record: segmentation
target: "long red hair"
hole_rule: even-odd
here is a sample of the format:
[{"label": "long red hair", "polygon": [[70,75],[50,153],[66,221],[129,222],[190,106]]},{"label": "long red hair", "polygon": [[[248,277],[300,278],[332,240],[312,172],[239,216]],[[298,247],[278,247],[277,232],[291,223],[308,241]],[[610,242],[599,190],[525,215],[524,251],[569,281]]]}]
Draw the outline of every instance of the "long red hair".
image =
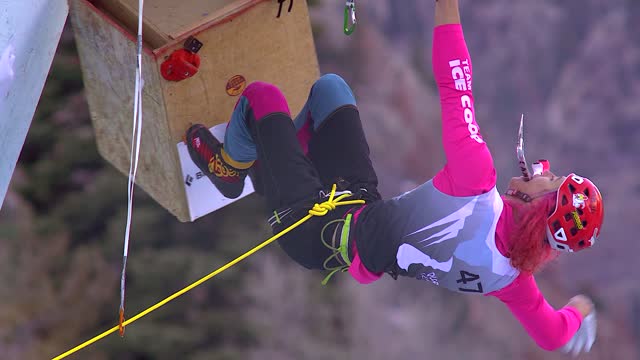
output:
[{"label": "long red hair", "polygon": [[551,248],[546,240],[546,222],[549,215],[555,208],[556,204],[556,192],[550,192],[536,199],[529,203],[523,204],[511,202],[517,217],[514,217],[515,225],[510,235],[508,251],[511,265],[521,272],[532,274],[538,270],[548,262],[556,257],[557,253]]}]

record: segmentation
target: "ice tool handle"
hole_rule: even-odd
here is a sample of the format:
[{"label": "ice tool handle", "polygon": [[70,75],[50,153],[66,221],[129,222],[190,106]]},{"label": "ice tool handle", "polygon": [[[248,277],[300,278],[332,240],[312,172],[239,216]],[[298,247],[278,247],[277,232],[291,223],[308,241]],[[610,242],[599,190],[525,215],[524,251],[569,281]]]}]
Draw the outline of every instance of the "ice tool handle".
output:
[{"label": "ice tool handle", "polygon": [[523,123],[524,115],[522,114],[520,122],[519,130],[518,135],[518,140],[516,150],[517,155],[521,172],[525,181],[529,181],[531,177],[529,173],[528,167],[525,156],[524,152],[523,129]]},{"label": "ice tool handle", "polygon": [[355,0],[347,0],[344,11],[344,24],[343,28],[345,35],[351,35],[354,31],[356,27],[356,15]]}]

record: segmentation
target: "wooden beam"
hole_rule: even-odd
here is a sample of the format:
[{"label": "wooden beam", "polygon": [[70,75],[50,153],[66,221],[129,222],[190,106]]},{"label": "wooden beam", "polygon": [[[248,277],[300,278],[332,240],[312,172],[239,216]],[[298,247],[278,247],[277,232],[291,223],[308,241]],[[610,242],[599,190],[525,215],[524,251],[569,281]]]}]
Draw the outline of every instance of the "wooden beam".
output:
[{"label": "wooden beam", "polygon": [[[143,35],[147,43],[154,48],[159,48],[176,39],[182,38],[185,33],[204,25],[227,18],[251,5],[264,0],[182,0],[178,1],[172,0],[155,0],[146,2],[143,11]],[[114,19],[122,24],[127,30],[133,34],[137,33],[138,19],[138,0],[90,0],[96,7],[105,11]]]},{"label": "wooden beam", "polygon": [[[108,15],[111,20],[118,23],[121,27],[135,38],[137,36],[138,22],[138,1],[136,0],[135,6],[132,6],[126,2],[119,0],[90,0],[91,3],[98,9]],[[150,22],[143,20],[143,35],[145,43],[152,48],[156,48],[168,43],[171,39]]]}]

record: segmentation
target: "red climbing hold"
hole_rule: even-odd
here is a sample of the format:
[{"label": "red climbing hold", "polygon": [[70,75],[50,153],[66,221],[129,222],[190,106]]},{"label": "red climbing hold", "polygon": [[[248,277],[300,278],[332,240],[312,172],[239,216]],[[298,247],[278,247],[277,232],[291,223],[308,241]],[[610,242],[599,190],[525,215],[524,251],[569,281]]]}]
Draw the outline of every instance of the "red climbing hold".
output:
[{"label": "red climbing hold", "polygon": [[180,81],[189,78],[196,74],[200,65],[200,56],[185,49],[180,49],[173,52],[161,65],[161,74],[166,80],[173,81]]}]

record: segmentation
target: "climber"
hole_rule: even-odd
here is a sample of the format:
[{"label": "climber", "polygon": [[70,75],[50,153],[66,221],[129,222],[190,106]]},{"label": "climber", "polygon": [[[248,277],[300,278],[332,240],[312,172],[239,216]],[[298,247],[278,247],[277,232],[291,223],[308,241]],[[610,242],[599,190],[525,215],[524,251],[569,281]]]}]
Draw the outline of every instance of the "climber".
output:
[{"label": "climber", "polygon": [[458,292],[493,296],[503,302],[541,348],[576,353],[590,350],[596,335],[595,307],[586,295],[574,296],[563,308],[556,310],[549,305],[535,284],[534,273],[562,252],[576,252],[593,246],[602,229],[603,205],[600,191],[589,179],[573,174],[558,176],[551,172],[548,161],[539,163],[533,174],[511,179],[504,195],[498,194],[493,160],[475,117],[472,89],[472,65],[460,21],[458,0],[436,0],[433,38],[433,69],[441,100],[443,146],[447,163],[432,179],[412,190],[395,198],[383,200],[377,190],[378,180],[369,157],[369,150],[353,93],[343,79],[332,74],[322,76],[312,87],[307,101],[299,115],[292,119],[285,97],[276,87],[268,83],[256,82],[246,88],[233,111],[222,145],[203,125],[194,125],[187,130],[186,137],[191,158],[225,196],[232,198],[242,193],[245,177],[251,173],[273,214],[269,220],[275,234],[304,216],[310,207],[326,198],[331,184],[336,184],[340,192],[365,200],[366,204],[340,207],[323,217],[314,217],[279,240],[282,249],[297,262],[309,269],[346,270],[360,283],[372,283],[386,273],[394,277],[409,276]]}]

